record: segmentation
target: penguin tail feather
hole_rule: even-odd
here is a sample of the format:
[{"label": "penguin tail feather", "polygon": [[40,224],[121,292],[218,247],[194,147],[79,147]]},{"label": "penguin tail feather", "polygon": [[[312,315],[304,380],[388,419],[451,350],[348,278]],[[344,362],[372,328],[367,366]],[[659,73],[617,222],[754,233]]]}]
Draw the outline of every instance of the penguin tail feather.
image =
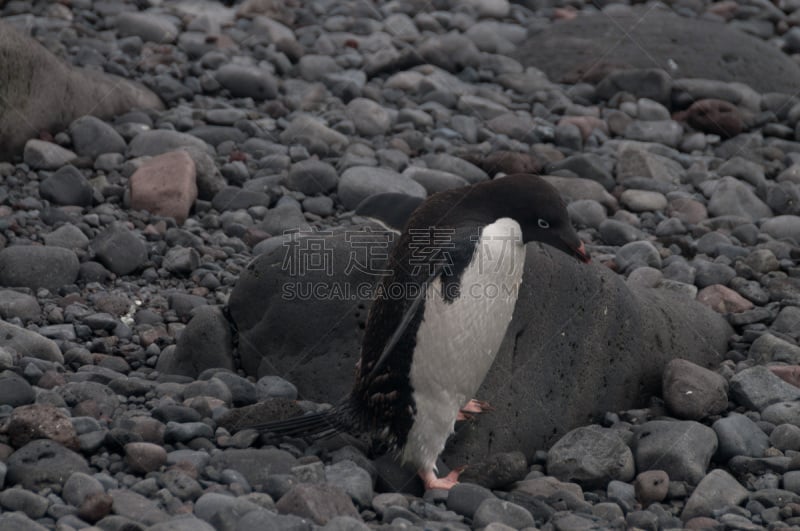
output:
[{"label": "penguin tail feather", "polygon": [[255,429],[263,434],[277,436],[322,439],[334,436],[339,433],[351,433],[355,430],[350,418],[349,409],[344,403],[321,412],[307,414],[286,419],[251,425],[239,429]]}]

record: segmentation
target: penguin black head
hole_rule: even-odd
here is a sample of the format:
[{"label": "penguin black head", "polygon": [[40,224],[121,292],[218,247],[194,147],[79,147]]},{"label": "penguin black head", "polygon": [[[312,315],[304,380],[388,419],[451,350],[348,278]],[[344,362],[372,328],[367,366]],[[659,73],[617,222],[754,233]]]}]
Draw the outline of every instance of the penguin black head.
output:
[{"label": "penguin black head", "polygon": [[524,243],[536,241],[550,245],[584,262],[590,262],[589,255],[570,222],[565,203],[556,189],[542,178],[531,174],[514,174],[462,188],[441,192],[430,197],[416,210],[409,221],[409,227],[487,225],[501,218],[511,218],[520,225]]}]

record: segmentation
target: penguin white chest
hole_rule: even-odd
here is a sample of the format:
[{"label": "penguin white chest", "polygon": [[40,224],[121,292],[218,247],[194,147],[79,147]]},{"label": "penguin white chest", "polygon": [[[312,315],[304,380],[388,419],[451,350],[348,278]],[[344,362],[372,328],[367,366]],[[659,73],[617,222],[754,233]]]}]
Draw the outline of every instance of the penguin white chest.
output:
[{"label": "penguin white chest", "polygon": [[403,453],[405,459],[419,466],[432,466],[453,429],[458,411],[478,390],[496,355],[512,317],[524,268],[525,249],[519,224],[508,218],[502,218],[483,228],[477,243],[471,261],[461,275],[459,295],[450,302],[443,297],[441,282],[438,278],[428,287],[422,321],[418,330],[410,377],[417,413]]}]

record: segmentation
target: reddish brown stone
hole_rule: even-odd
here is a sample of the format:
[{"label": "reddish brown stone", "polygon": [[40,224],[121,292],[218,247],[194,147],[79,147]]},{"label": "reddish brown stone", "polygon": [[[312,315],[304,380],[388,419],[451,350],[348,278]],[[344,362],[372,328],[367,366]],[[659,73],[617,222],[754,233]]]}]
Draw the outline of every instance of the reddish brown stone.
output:
[{"label": "reddish brown stone", "polygon": [[740,112],[734,104],[723,100],[709,99],[702,99],[692,104],[687,111],[687,121],[693,128],[706,133],[716,134],[723,138],[729,138],[737,135],[744,130],[744,123]]},{"label": "reddish brown stone", "polygon": [[738,2],[731,0],[721,0],[723,1],[712,3],[705,12],[716,15],[726,20],[732,19],[735,15],[738,9]]},{"label": "reddish brown stone", "polygon": [[499,150],[491,153],[485,157],[475,158],[477,157],[470,158],[470,161],[482,168],[490,177],[494,177],[498,173],[512,174],[517,173],[527,173],[538,174],[542,171],[543,164],[538,158],[526,153],[503,150]]},{"label": "reddish brown stone", "polygon": [[152,158],[146,161],[130,178],[131,194],[131,208],[138,210],[146,210],[157,215],[174,218],[179,224],[183,223],[188,216],[189,212],[197,197],[196,170],[194,162],[186,151],[173,151]]},{"label": "reddish brown stone", "polygon": [[739,313],[753,308],[753,303],[743,297],[735,291],[720,284],[715,284],[702,289],[698,293],[696,297],[698,301],[719,313]]},{"label": "reddish brown stone", "polygon": [[125,417],[117,421],[117,425],[122,428],[138,435],[142,437],[142,441],[160,445],[164,443],[165,424],[156,419],[149,416],[141,415]]},{"label": "reddish brown stone", "polygon": [[711,518],[707,517],[696,517],[689,520],[685,523],[685,528],[688,529],[707,530],[720,529],[724,527],[720,522]]},{"label": "reddish brown stone", "polygon": [[669,486],[669,476],[664,470],[649,470],[638,474],[634,482],[635,491],[636,497],[645,508],[652,503],[662,501],[667,497]]},{"label": "reddish brown stone", "polygon": [[33,404],[18,407],[13,411],[6,429],[10,437],[11,444],[18,448],[23,446],[32,440],[45,438],[50,439],[72,449],[78,449],[79,445],[76,433],[69,417],[59,409],[49,404]]},{"label": "reddish brown stone", "polygon": [[134,473],[146,474],[157,470],[166,463],[167,457],[167,451],[161,446],[156,444],[144,442],[134,442],[125,445],[125,462]]},{"label": "reddish brown stone", "polygon": [[608,126],[605,121],[597,117],[591,116],[567,116],[560,119],[558,125],[563,125],[568,124],[575,125],[580,131],[583,139],[586,140],[594,129],[598,129],[607,135],[609,134]]},{"label": "reddish brown stone", "polygon": [[770,366],[769,369],[776,375],[786,382],[798,387],[800,387],[800,366],[796,365],[791,366]]},{"label": "reddish brown stone", "polygon": [[87,399],[76,404],[72,409],[73,416],[88,416],[99,419],[103,416],[103,414],[100,407],[96,401],[92,399]]},{"label": "reddish brown stone", "polygon": [[670,201],[667,209],[667,213],[670,217],[674,217],[687,224],[695,225],[708,218],[708,213],[705,205],[694,199],[686,197],[676,197]]},{"label": "reddish brown stone", "polygon": [[36,385],[41,388],[46,389],[52,389],[58,386],[65,385],[66,381],[64,375],[53,370],[48,370],[40,377]]},{"label": "reddish brown stone", "polygon": [[113,503],[112,497],[106,493],[96,493],[86,497],[84,501],[81,505],[77,513],[78,517],[90,523],[96,522],[110,514]]},{"label": "reddish brown stone", "polygon": [[570,6],[562,8],[557,8],[553,9],[552,15],[554,20],[571,20],[575,18],[578,14],[576,9]]}]

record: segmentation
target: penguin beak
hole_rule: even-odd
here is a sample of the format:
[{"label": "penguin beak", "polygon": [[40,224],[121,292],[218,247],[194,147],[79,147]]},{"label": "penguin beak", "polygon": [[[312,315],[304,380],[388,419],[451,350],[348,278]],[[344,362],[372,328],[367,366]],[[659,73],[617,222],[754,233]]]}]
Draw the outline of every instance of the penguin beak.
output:
[{"label": "penguin beak", "polygon": [[584,242],[581,241],[579,246],[573,252],[576,257],[580,260],[585,263],[590,263],[591,259],[590,254],[586,251],[585,247]]}]

